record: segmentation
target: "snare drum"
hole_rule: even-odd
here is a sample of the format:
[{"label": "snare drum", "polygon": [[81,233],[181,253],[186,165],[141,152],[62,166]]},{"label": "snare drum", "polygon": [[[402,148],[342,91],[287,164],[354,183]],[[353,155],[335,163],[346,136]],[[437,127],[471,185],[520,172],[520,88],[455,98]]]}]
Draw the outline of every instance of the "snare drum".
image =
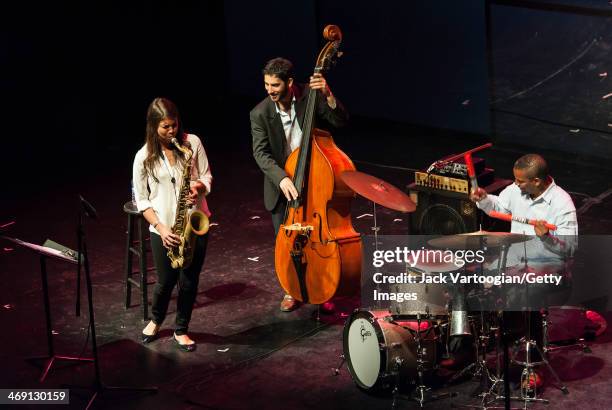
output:
[{"label": "snare drum", "polygon": [[389,286],[389,292],[402,293],[414,292],[417,296],[417,300],[408,300],[400,302],[394,301],[391,302],[389,310],[393,315],[402,315],[414,317],[418,314],[439,318],[447,318],[449,315],[447,307],[449,297],[444,285],[438,284],[434,284],[420,283],[423,276],[428,273],[420,273],[413,271],[409,271],[408,275],[413,276],[416,283],[406,284],[395,284]]},{"label": "snare drum", "polygon": [[[350,316],[345,325],[343,336],[343,348],[349,371],[354,382],[361,388],[367,390],[385,390],[397,385],[415,384],[417,376],[417,345],[415,339],[416,332],[398,324],[388,311],[373,311],[357,310]],[[435,333],[435,327],[430,325],[425,328],[429,322],[423,321],[421,325],[422,330],[420,335],[425,369],[425,374],[429,374],[436,364],[437,337]]]}]

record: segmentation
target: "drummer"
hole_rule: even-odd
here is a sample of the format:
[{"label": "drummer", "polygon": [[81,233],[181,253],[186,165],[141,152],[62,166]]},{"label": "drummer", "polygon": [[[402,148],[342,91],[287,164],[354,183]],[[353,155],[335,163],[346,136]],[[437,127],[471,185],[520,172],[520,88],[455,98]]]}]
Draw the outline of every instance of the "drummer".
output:
[{"label": "drummer", "polygon": [[[527,154],[517,159],[513,166],[514,183],[503,190],[499,196],[488,194],[483,188],[478,188],[471,193],[470,198],[485,212],[496,211],[536,221],[534,226],[513,220],[511,226],[511,232],[537,236],[541,241],[530,241],[528,247],[513,245],[509,253],[507,266],[513,266],[517,269],[524,269],[529,260],[529,269],[538,270],[537,265],[543,270],[559,269],[566,273],[565,261],[567,256],[572,254],[575,247],[578,233],[578,226],[576,210],[570,195],[555,183],[549,172],[548,166],[544,158],[537,154]],[[542,330],[541,325],[531,326],[533,339],[540,340]],[[541,377],[536,377],[536,380],[529,380],[530,388],[541,384]],[[532,323],[541,323],[541,319],[537,311],[532,317]],[[555,225],[557,230],[549,230],[546,223]]]},{"label": "drummer", "polygon": [[[565,271],[565,259],[573,253],[578,233],[578,226],[575,206],[569,194],[555,183],[549,172],[548,166],[544,158],[536,154],[528,154],[521,157],[515,162],[513,170],[515,183],[505,188],[499,196],[487,194],[483,188],[477,188],[470,196],[484,212],[495,211],[537,221],[532,225],[512,220],[510,232],[536,236],[540,238],[539,242],[530,241],[527,247],[513,246],[508,253],[508,266],[516,266],[520,269],[524,268],[527,259],[531,268],[545,272],[556,270]],[[556,230],[550,230],[546,223],[556,225]]]},{"label": "drummer", "polygon": [[[550,176],[548,166],[544,158],[537,154],[528,154],[519,158],[514,164],[513,172],[514,176],[514,184],[508,186],[498,196],[489,194],[480,187],[471,194],[471,199],[475,201],[478,207],[487,213],[493,210],[504,213],[509,213],[513,215],[536,220],[535,226],[513,221],[511,225],[511,232],[537,236],[544,240],[549,236],[578,235],[578,226],[575,206],[569,194],[555,183],[554,179]],[[551,232],[546,226],[546,222],[556,225],[557,229]]]}]

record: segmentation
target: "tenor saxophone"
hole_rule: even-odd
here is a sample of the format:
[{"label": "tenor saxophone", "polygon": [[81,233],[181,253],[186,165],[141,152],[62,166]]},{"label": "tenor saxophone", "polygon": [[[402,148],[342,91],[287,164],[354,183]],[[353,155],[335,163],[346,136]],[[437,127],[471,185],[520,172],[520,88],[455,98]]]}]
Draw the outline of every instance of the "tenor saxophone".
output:
[{"label": "tenor saxophone", "polygon": [[196,237],[203,235],[209,230],[209,220],[206,214],[199,210],[191,208],[187,206],[187,201],[190,190],[190,186],[192,162],[193,153],[191,149],[180,145],[175,137],[171,141],[175,147],[183,153],[185,157],[185,164],[182,177],[182,183],[177,205],[175,221],[172,227],[172,233],[180,237],[180,244],[168,250],[167,255],[171,262],[171,266],[175,269],[180,268],[185,269],[190,266],[193,258]]}]

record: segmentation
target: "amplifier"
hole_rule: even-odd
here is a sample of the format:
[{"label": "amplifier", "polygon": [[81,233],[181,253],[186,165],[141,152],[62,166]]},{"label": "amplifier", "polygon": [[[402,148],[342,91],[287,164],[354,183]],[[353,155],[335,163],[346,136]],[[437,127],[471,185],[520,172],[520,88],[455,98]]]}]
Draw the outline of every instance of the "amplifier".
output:
[{"label": "amplifier", "polygon": [[467,194],[469,191],[469,181],[466,179],[462,179],[433,174],[429,174],[419,171],[415,171],[415,184],[418,186],[450,191]]},{"label": "amplifier", "polygon": [[[447,189],[438,189],[413,183],[407,187],[411,198],[417,205],[416,211],[410,214],[410,230],[411,234],[428,235],[446,235],[477,231],[481,227],[486,230],[493,231],[509,231],[510,223],[491,218],[478,210],[476,206],[469,198],[467,192],[457,192]],[[498,194],[502,189],[511,184],[511,180],[494,179],[493,183],[481,186],[487,193]],[[466,183],[467,181],[459,180]]]},{"label": "amplifier", "polygon": [[[430,173],[430,174],[420,171],[415,171],[415,183],[417,186],[435,189],[460,193],[468,195],[470,187],[469,180],[467,179],[458,178]],[[479,186],[487,186],[494,182],[494,171],[488,168],[477,176],[477,179]]]}]

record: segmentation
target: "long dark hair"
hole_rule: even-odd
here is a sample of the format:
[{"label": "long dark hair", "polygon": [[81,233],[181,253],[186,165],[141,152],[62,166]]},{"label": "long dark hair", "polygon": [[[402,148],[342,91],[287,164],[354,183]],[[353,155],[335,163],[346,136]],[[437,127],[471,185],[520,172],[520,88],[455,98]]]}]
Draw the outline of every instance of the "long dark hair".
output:
[{"label": "long dark hair", "polygon": [[[160,122],[165,119],[174,119],[178,124],[177,139],[181,145],[185,144],[186,136],[183,130],[179,112],[177,106],[171,101],[162,97],[158,97],[153,100],[149,106],[147,112],[145,141],[148,154],[144,162],[144,166],[146,173],[150,175],[158,182],[155,172],[155,162],[162,158],[162,149],[157,130]],[[175,152],[182,161],[184,159],[181,151],[175,149]]]}]

